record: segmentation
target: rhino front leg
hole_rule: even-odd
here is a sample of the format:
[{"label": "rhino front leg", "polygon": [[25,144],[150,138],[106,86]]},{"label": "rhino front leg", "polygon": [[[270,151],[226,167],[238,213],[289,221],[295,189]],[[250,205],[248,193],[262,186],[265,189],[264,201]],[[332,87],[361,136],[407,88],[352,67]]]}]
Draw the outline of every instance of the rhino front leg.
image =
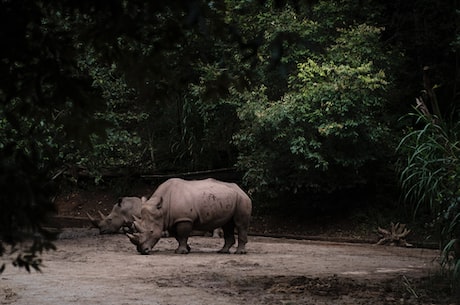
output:
[{"label": "rhino front leg", "polygon": [[190,222],[181,222],[176,225],[176,232],[175,237],[179,244],[178,248],[175,251],[175,253],[182,254],[187,254],[189,253],[191,249],[187,242],[188,242],[188,238],[190,234],[192,231],[192,223]]},{"label": "rhino front leg", "polygon": [[225,243],[222,249],[217,252],[226,254],[230,253],[230,249],[235,243],[234,230],[234,226],[233,220],[222,227],[224,233],[224,237]]}]

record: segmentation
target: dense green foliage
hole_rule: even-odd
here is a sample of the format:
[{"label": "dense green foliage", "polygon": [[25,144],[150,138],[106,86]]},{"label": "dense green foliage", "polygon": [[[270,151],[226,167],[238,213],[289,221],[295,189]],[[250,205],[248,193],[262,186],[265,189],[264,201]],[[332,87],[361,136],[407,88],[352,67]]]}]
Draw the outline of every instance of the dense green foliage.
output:
[{"label": "dense green foliage", "polygon": [[[449,128],[443,124],[439,124],[435,118],[427,116],[421,112],[414,114],[417,119],[417,123],[420,123],[422,128],[411,131],[402,139],[399,149],[407,153],[407,157],[401,170],[401,176],[402,186],[404,190],[404,200],[410,202],[414,202],[414,212],[415,216],[420,210],[428,210],[433,214],[433,218],[440,221],[449,220],[451,221],[456,218],[459,190],[459,166],[458,161],[459,148],[458,136],[459,128],[458,123]],[[448,230],[451,232],[456,228],[452,227]]]},{"label": "dense green foliage", "polygon": [[[234,167],[243,173],[243,182],[259,206],[268,201],[283,206],[285,197],[309,206],[308,195],[366,188],[394,200],[382,190],[383,181],[393,181],[396,147],[402,131],[414,122],[397,119],[409,111],[413,99],[423,87],[435,90],[440,102],[434,113],[453,122],[457,119],[458,55],[458,16],[452,1],[351,1],[123,1],[6,1],[0,3],[1,41],[9,42],[0,52],[0,143],[2,195],[0,238],[0,256],[32,236],[36,239],[27,255],[16,259],[17,265],[39,267],[36,253],[51,247],[49,234],[40,228],[47,211],[52,211],[53,185],[65,179],[77,183],[81,177],[89,177],[99,183],[108,176],[191,171]],[[403,154],[428,151],[419,148],[434,139],[439,145],[442,135],[449,135],[449,143],[458,148],[456,139],[450,137],[454,125],[434,125],[424,130],[424,136],[417,136],[418,129],[405,138]],[[456,192],[458,165],[440,173],[433,169],[439,164],[432,163],[428,169],[442,181],[435,191],[451,204]],[[409,161],[405,186],[409,186],[408,199],[418,197],[430,184],[418,185],[418,194],[412,192]],[[431,66],[431,85],[421,85],[423,66]],[[410,159],[428,161],[433,154]],[[416,205],[421,205],[426,198],[417,198]],[[21,173],[21,179],[12,179],[15,173]],[[443,180],[456,176],[449,184]],[[372,205],[373,197],[365,199]],[[333,208],[335,202],[325,202]],[[441,150],[435,153],[446,157]]]},{"label": "dense green foliage", "polygon": [[[458,293],[460,285],[460,164],[459,160],[460,152],[459,138],[460,132],[457,85],[459,80],[457,76],[452,79],[448,78],[444,79],[432,71],[432,67],[425,66],[423,74],[423,88],[422,95],[416,99],[415,112],[406,117],[413,120],[414,124],[409,126],[405,136],[401,140],[398,146],[398,151],[402,153],[399,163],[400,182],[402,187],[402,200],[412,211],[413,217],[417,218],[421,215],[428,215],[428,226],[433,228],[432,232],[439,240],[443,254],[441,264],[447,275],[452,281],[452,290]],[[457,58],[457,53],[460,49],[458,43],[459,34],[457,29],[448,36],[444,36],[437,42],[445,47],[449,46],[450,52],[445,51],[443,56]],[[451,70],[445,67],[447,61],[438,63],[445,69],[438,69],[447,74],[459,72],[458,62]],[[449,94],[446,89],[454,90]],[[457,21],[460,16],[457,10]]]},{"label": "dense green foliage", "polygon": [[408,157],[401,160],[400,178],[404,194],[404,201],[412,207],[414,216],[428,212],[431,220],[430,225],[436,229],[434,233],[440,237],[442,249],[444,253],[442,263],[443,267],[454,271],[454,279],[458,284],[460,280],[459,238],[460,234],[460,164],[459,160],[460,150],[459,140],[460,126],[458,122],[447,122],[436,116],[431,115],[425,104],[420,99],[419,110],[413,115],[421,127],[410,131],[401,141],[399,148]]},{"label": "dense green foliage", "polygon": [[[460,164],[460,143],[459,139],[460,131],[460,122],[451,120],[452,116],[442,117],[435,92],[432,88],[426,87],[426,95],[417,99],[416,113],[409,114],[416,120],[415,128],[410,128],[406,136],[402,138],[398,148],[406,157],[400,159],[400,179],[403,191],[403,200],[412,210],[414,217],[424,213],[430,214],[429,225],[435,229],[433,233],[440,237],[440,245],[443,250],[442,266],[449,271],[454,271],[452,279],[455,284],[460,283]],[[431,112],[426,104],[431,104]]]},{"label": "dense green foliage", "polygon": [[[265,193],[272,190],[275,197],[280,190],[292,192],[311,189],[333,192],[338,189],[353,187],[357,184],[367,182],[366,166],[371,161],[383,158],[388,152],[387,138],[389,131],[384,118],[385,104],[384,93],[388,85],[384,70],[374,65],[383,55],[376,38],[379,33],[378,29],[365,25],[338,31],[337,37],[324,55],[316,53],[317,61],[308,58],[303,62],[298,62],[296,74],[290,76],[288,89],[279,100],[270,101],[263,85],[257,93],[252,92],[242,97],[247,100],[238,114],[244,126],[234,138],[240,149],[239,166],[248,170],[245,179],[257,190]],[[366,41],[372,42],[365,48],[360,44]],[[340,58],[339,54],[348,54]]]}]

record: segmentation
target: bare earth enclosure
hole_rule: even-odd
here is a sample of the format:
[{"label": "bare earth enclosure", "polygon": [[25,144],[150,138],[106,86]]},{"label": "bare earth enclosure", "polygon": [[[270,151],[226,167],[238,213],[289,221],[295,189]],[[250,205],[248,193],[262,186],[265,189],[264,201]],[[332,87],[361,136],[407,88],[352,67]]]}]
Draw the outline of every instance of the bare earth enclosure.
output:
[{"label": "bare earth enclosure", "polygon": [[63,229],[56,244],[58,250],[43,254],[45,266],[42,273],[29,273],[9,266],[0,277],[0,304],[7,304],[162,304],[340,304],[450,304],[448,300],[440,301],[439,296],[431,296],[430,292],[436,291],[436,283],[426,278],[437,266],[438,251],[425,249],[412,249],[360,244],[304,241],[251,236],[247,245],[248,255],[216,254],[223,242],[221,238],[201,237],[191,237],[189,242],[193,252],[186,255],[173,254],[177,244],[174,238],[163,238],[157,245],[153,254],[145,256],[139,254],[125,235],[98,235],[97,230],[86,228]]}]

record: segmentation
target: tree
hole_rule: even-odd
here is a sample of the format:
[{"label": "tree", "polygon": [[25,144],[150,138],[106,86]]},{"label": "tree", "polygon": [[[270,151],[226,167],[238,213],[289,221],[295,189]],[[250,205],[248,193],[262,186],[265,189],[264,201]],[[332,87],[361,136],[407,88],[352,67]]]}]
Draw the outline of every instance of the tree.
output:
[{"label": "tree", "polygon": [[[289,64],[287,87],[279,98],[267,88],[272,82],[263,78],[259,87],[253,87],[238,97],[246,102],[238,109],[242,127],[234,139],[240,151],[238,165],[246,170],[245,181],[255,192],[279,196],[279,192],[292,194],[310,191],[327,193],[368,183],[372,176],[370,165],[385,158],[392,144],[388,137],[390,131],[385,119],[386,95],[391,83],[389,60],[393,56],[379,40],[381,29],[363,23],[354,25],[333,18],[341,18],[349,6],[333,7],[341,12],[325,16],[323,10],[333,4],[320,1],[314,14],[306,15],[296,14],[291,10],[291,30],[298,28],[292,24],[297,22],[303,30],[287,36],[298,35],[297,44],[285,49],[281,61]],[[324,31],[323,23],[331,22],[343,25],[333,31]],[[302,44],[298,41],[313,41],[316,48],[311,48],[311,44]],[[321,17],[321,23],[315,17]]]},{"label": "tree", "polygon": [[61,11],[59,5],[44,4],[38,1],[30,3],[25,1],[2,1],[0,12],[1,25],[4,30],[0,34],[1,41],[8,41],[8,47],[2,48],[0,55],[1,86],[0,91],[0,150],[1,162],[0,178],[2,190],[1,194],[0,255],[15,253],[16,257],[12,259],[13,264],[20,267],[39,269],[41,261],[38,254],[54,247],[52,243],[54,235],[43,228],[47,216],[54,211],[52,200],[54,191],[52,178],[62,159],[60,144],[62,140],[84,143],[88,138],[87,129],[98,122],[91,115],[100,104],[95,102],[98,98],[97,91],[91,88],[88,76],[80,74],[75,56],[76,50],[70,29],[64,25],[66,21],[60,17]]}]

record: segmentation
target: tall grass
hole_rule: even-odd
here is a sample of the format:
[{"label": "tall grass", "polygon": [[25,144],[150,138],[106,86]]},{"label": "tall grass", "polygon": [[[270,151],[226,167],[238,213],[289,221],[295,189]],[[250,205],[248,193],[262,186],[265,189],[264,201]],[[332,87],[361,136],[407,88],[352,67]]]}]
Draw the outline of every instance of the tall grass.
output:
[{"label": "tall grass", "polygon": [[456,122],[445,123],[439,116],[430,115],[424,102],[417,98],[418,106],[415,112],[409,115],[415,118],[415,127],[401,140],[397,149],[403,156],[400,160],[400,181],[403,192],[403,200],[412,207],[414,218],[422,211],[428,212],[435,227],[440,241],[440,247],[443,251],[442,268],[449,271],[455,283],[460,284],[460,168],[459,155],[460,147],[458,139],[460,123]]}]

